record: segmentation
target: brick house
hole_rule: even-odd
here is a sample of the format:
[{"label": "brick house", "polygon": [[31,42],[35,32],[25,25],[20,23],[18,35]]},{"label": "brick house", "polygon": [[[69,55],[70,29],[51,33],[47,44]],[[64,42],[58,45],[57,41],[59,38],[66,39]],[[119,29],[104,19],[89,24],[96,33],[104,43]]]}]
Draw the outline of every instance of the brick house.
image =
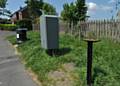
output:
[{"label": "brick house", "polygon": [[[30,18],[28,11],[28,10],[27,6],[23,7],[24,8],[20,7],[20,9],[12,14],[11,17],[12,24],[15,24],[18,20],[22,20],[25,19]],[[32,26],[33,30],[38,31],[40,29],[39,18],[34,19],[37,21],[34,25],[33,23]]]},{"label": "brick house", "polygon": [[21,6],[19,10],[15,12],[10,16],[11,18],[12,24],[15,24],[17,20],[21,20],[27,18],[29,18],[29,15],[27,7],[28,6],[22,8]]}]

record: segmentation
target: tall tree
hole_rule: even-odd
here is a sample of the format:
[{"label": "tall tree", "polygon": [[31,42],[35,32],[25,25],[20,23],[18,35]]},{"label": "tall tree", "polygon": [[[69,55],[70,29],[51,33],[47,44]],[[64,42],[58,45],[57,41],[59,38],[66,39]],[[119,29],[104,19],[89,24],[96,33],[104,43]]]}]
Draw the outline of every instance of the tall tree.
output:
[{"label": "tall tree", "polygon": [[41,9],[43,5],[43,0],[26,0],[25,2],[27,5],[29,13],[31,18],[34,19],[38,17],[38,15],[37,10]]},{"label": "tall tree", "polygon": [[6,6],[7,0],[0,0],[0,8],[5,8]]},{"label": "tall tree", "polygon": [[76,3],[76,12],[78,20],[78,21],[81,20],[85,20],[86,18],[87,8],[85,2],[85,0],[77,0]]},{"label": "tall tree", "polygon": [[44,3],[42,9],[43,11],[44,9],[45,14],[54,15],[56,15],[56,10],[52,5],[48,3]]},{"label": "tall tree", "polygon": [[63,6],[63,10],[61,14],[62,17],[64,21],[67,21],[70,25],[70,27],[72,22],[74,25],[78,23],[77,22],[81,20],[85,20],[86,18],[87,8],[85,4],[85,0],[78,0],[74,3],[68,4],[64,4]]},{"label": "tall tree", "polygon": [[38,10],[42,9],[44,9],[42,10],[46,13],[44,14],[56,14],[56,9],[51,5],[47,3],[44,3],[43,0],[26,0],[25,2],[27,5],[28,10],[30,17],[30,18],[32,22],[33,30],[37,27],[33,26],[39,23],[39,21],[40,11]]},{"label": "tall tree", "polygon": [[64,9],[61,14],[61,15],[63,19],[63,20],[68,22],[70,27],[71,27],[72,21],[73,23],[76,19],[76,13],[75,15],[76,8],[74,4],[74,3],[69,4],[71,5],[68,4],[64,4],[63,9],[64,7]]},{"label": "tall tree", "polygon": [[51,4],[43,2],[43,0],[26,0],[25,2],[27,5],[29,11],[30,17],[31,15],[32,20],[38,17],[39,15],[38,14],[38,10],[42,9],[45,13],[46,14],[56,14],[56,10]]},{"label": "tall tree", "polygon": [[63,6],[63,10],[64,9],[61,13],[62,19],[65,21],[69,20],[69,16],[68,18],[69,14],[69,10],[70,8],[69,4],[65,3]]}]

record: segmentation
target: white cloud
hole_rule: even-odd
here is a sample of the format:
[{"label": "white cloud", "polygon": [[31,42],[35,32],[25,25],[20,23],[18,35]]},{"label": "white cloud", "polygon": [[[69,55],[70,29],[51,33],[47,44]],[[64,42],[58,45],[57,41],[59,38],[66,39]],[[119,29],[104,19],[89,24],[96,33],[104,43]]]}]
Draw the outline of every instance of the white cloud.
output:
[{"label": "white cloud", "polygon": [[96,11],[103,11],[101,12],[105,11],[108,11],[112,10],[112,7],[108,5],[99,5],[96,3],[92,2],[88,2],[87,5],[88,9],[87,13],[89,16],[89,14],[93,14],[92,15],[96,13]]},{"label": "white cloud", "polygon": [[94,15],[96,11],[98,8],[97,4],[93,2],[89,2],[86,4],[88,8],[87,15]]},{"label": "white cloud", "polygon": [[88,10],[91,11],[95,11],[97,8],[97,4],[93,2],[88,2],[90,3],[87,3]]},{"label": "white cloud", "polygon": [[112,7],[108,5],[99,5],[93,2],[89,2],[88,4],[87,2],[88,11],[94,11],[94,12],[98,10],[107,11],[112,9]]}]

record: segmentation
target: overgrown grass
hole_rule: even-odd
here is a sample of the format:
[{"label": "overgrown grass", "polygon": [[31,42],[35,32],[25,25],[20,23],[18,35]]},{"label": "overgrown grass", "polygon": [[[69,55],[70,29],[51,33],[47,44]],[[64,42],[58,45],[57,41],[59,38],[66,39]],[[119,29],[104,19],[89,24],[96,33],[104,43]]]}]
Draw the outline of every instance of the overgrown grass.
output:
[{"label": "overgrown grass", "polygon": [[[19,45],[18,49],[22,54],[21,58],[26,62],[26,67],[30,67],[38,76],[38,79],[42,82],[44,86],[49,82],[47,76],[50,71],[53,71],[58,69],[62,66],[60,65],[71,62],[75,64],[76,66],[75,74],[76,73],[77,73],[79,78],[78,77],[78,81],[74,82],[76,83],[75,86],[86,86],[86,60],[87,54],[86,56],[87,47],[87,43],[78,39],[64,34],[60,36],[60,48],[69,48],[70,50],[70,51],[63,55],[59,56],[54,56],[52,57],[47,54],[45,50],[41,48],[40,41],[40,34],[36,32],[28,32],[28,38],[31,39],[27,41],[22,44]],[[120,86],[120,45],[119,43],[115,43],[109,40],[102,40],[99,42],[94,44],[94,48],[93,63],[93,86]],[[14,38],[13,36],[8,38],[12,43],[15,43],[15,36]]]}]

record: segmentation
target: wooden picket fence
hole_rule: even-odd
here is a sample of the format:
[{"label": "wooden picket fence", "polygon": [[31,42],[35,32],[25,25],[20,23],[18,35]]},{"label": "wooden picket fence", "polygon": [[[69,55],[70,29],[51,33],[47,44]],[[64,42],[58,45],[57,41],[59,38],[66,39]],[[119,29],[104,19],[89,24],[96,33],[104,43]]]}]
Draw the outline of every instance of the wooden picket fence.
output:
[{"label": "wooden picket fence", "polygon": [[71,25],[71,29],[67,23],[60,23],[60,28],[61,30],[61,26],[63,30],[63,27],[65,32],[70,34],[71,35],[77,36],[80,37],[85,37],[89,36],[90,32],[91,33],[98,38],[108,38],[114,40],[120,41],[120,20],[91,20],[87,21],[81,21],[78,23],[79,24],[75,26]]}]

